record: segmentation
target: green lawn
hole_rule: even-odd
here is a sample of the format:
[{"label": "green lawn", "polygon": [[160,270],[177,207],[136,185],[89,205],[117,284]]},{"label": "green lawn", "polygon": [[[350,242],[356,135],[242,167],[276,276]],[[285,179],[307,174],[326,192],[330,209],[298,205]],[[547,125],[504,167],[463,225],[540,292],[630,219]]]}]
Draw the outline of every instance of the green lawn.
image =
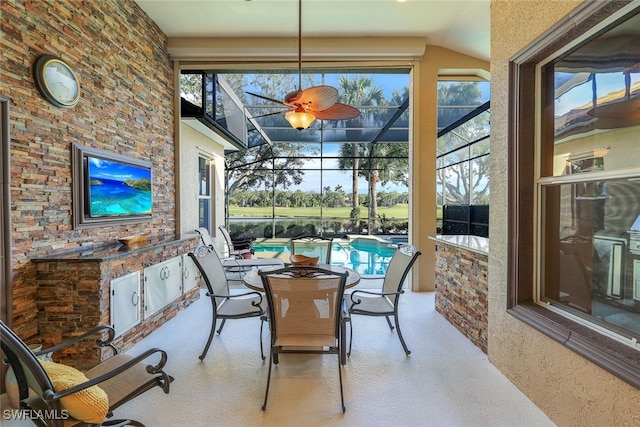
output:
[{"label": "green lawn", "polygon": [[[230,216],[235,217],[270,217],[273,212],[271,207],[240,207],[236,205],[229,206]],[[320,217],[320,210],[318,207],[304,208],[295,208],[275,207],[275,213],[277,217]],[[378,207],[378,215],[384,215],[388,218],[408,219],[408,204],[398,204],[391,207]],[[350,217],[351,207],[332,208],[326,207],[321,211],[324,218],[343,218],[347,219]],[[361,212],[362,218],[368,218],[367,207],[362,207]]]}]

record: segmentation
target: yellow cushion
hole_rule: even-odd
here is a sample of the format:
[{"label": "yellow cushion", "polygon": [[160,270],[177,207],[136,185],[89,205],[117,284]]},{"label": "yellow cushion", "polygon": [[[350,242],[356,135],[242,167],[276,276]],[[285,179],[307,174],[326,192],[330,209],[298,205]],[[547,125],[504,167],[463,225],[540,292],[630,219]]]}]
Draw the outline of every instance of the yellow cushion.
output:
[{"label": "yellow cushion", "polygon": [[[95,385],[62,398],[61,403],[62,409],[68,411],[69,415],[78,420],[88,423],[95,423],[100,424],[105,420],[109,407],[107,394],[99,387]],[[52,362],[44,361],[39,361],[48,375],[56,392],[62,391],[88,381],[88,378],[80,371],[72,367]]]}]

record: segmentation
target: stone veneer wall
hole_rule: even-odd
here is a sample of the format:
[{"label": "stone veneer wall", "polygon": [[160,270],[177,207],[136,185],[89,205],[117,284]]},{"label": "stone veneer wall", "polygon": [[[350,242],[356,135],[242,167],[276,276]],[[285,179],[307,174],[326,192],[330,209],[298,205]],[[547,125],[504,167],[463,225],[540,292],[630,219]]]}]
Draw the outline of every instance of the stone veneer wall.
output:
[{"label": "stone veneer wall", "polygon": [[486,354],[487,353],[488,319],[488,255],[464,249],[448,244],[436,242],[435,295],[435,309]]},{"label": "stone veneer wall", "polygon": [[[0,94],[10,99],[10,136],[13,260],[13,328],[26,341],[37,341],[39,312],[45,307],[37,302],[38,289],[34,264],[30,260],[63,250],[71,250],[91,244],[115,243],[117,237],[148,231],[154,234],[175,234],[175,183],[173,66],[167,51],[167,38],[134,1],[128,0],[81,1],[77,0],[2,0],[0,4],[0,22],[2,33],[0,40]],[[80,230],[73,230],[72,208],[71,148],[74,143],[152,161],[154,200],[152,222],[126,226],[114,226]],[[81,87],[80,102],[74,108],[58,108],[48,103],[39,93],[34,82],[32,66],[41,54],[53,54],[67,61],[78,75]]]},{"label": "stone veneer wall", "polygon": [[[110,290],[111,280],[139,270],[141,289],[143,288],[143,268],[181,255],[193,250],[198,242],[198,237],[160,246],[151,246],[147,249],[133,251],[131,255],[104,260],[79,257],[75,259],[35,260],[38,288],[37,298],[39,331],[38,341],[45,348],[77,336],[78,332],[83,332],[100,325],[110,325]],[[144,306],[145,296],[143,291],[139,306],[141,323],[124,332],[113,341],[113,345],[120,351],[126,350],[142,339],[166,321],[176,316],[178,312],[200,297],[198,285],[148,318],[144,317]],[[61,359],[81,370],[87,370],[113,354],[109,348],[100,348],[95,345],[95,339],[89,339],[54,354],[55,361]]]}]

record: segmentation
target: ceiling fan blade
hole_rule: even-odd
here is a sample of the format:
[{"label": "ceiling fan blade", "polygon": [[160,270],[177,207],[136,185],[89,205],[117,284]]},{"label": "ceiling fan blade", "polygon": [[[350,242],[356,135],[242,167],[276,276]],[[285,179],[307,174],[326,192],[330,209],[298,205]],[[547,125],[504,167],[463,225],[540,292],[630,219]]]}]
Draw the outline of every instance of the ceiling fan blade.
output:
[{"label": "ceiling fan blade", "polygon": [[253,116],[250,116],[255,119],[255,118],[259,118],[271,116],[279,114],[283,114],[288,113],[293,111],[295,110],[283,110],[275,112],[259,115]]},{"label": "ceiling fan blade", "polygon": [[287,105],[286,104],[279,100],[262,95],[253,93],[251,92],[245,91],[245,93],[263,99],[273,102],[283,105]]},{"label": "ceiling fan blade", "polygon": [[284,104],[290,106],[295,107],[297,106],[299,97],[302,92],[302,90],[297,90],[295,91],[290,92],[285,96],[284,100]]},{"label": "ceiling fan blade", "polygon": [[339,103],[335,103],[330,107],[324,110],[320,111],[314,111],[313,113],[317,119],[324,120],[346,120],[355,118],[360,115],[360,111],[353,107],[345,104]]},{"label": "ceiling fan blade", "polygon": [[301,106],[310,112],[322,111],[330,107],[336,103],[338,98],[338,90],[330,86],[323,85],[312,87],[299,91],[289,93],[285,98],[285,105]]}]

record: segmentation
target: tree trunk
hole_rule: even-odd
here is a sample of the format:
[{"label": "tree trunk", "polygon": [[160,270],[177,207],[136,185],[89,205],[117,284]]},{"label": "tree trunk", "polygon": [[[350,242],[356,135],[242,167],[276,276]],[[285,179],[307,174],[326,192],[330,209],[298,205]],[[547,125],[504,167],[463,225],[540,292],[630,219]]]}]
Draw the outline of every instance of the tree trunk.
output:
[{"label": "tree trunk", "polygon": [[352,144],[352,154],[354,158],[352,164],[353,162],[352,186],[352,194],[353,198],[352,203],[352,208],[356,210],[359,206],[358,186],[359,168],[359,160],[356,156],[357,144]]},{"label": "tree trunk", "polygon": [[378,170],[373,170],[369,172],[369,178],[368,182],[369,186],[369,192],[370,196],[369,207],[368,230],[368,234],[374,234],[373,231],[377,224],[377,183],[379,179],[379,174]]}]

